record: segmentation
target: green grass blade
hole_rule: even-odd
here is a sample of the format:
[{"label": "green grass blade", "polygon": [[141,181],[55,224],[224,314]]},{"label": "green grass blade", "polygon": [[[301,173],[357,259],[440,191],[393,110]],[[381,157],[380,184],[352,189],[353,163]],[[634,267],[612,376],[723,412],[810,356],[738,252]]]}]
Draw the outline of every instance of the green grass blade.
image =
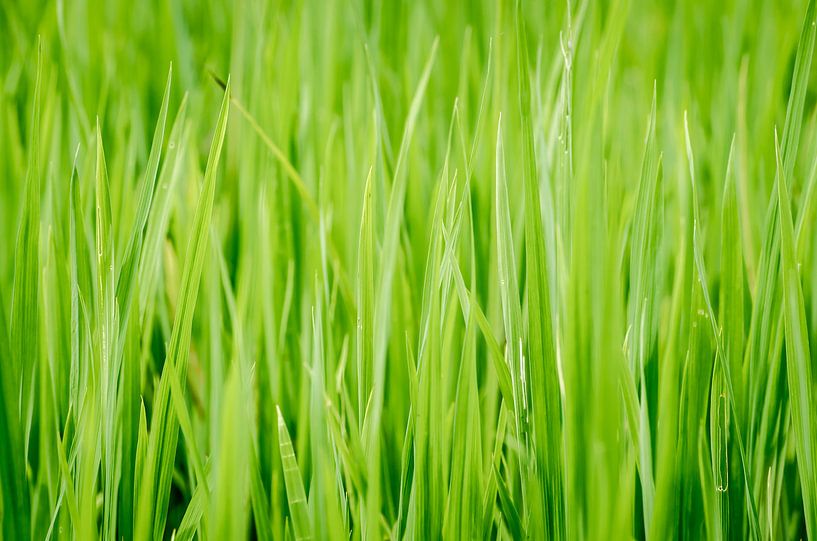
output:
[{"label": "green grass blade", "polygon": [[520,12],[520,3],[517,2],[516,18],[517,36],[517,57],[519,84],[519,105],[522,119],[523,175],[525,190],[525,234],[527,290],[528,353],[530,376],[529,388],[524,391],[529,395],[534,452],[540,489],[544,491],[543,514],[540,525],[545,528],[541,534],[550,539],[562,539],[566,537],[564,498],[564,442],[562,422],[562,402],[557,363],[550,291],[550,278],[553,272],[548,265],[545,242],[545,235],[540,202],[539,175],[535,156],[533,129],[532,125],[529,64],[525,28]]},{"label": "green grass blade", "polygon": [[782,161],[780,148],[775,137],[777,165],[777,186],[780,211],[781,259],[781,277],[783,284],[783,311],[785,324],[786,360],[792,419],[795,436],[797,463],[802,492],[806,529],[810,537],[817,532],[817,474],[815,470],[815,412],[813,392],[814,384],[803,293],[798,270],[800,265],[795,257],[795,245],[792,216],[787,185],[788,181]]},{"label": "green grass blade", "polygon": [[[693,252],[698,282],[706,309],[706,315],[711,327],[711,331],[716,347],[716,367],[719,366],[724,377],[725,388],[731,412],[736,418],[739,414],[736,403],[733,379],[724,348],[722,335],[717,326],[717,322],[706,283],[706,274],[701,247],[699,223],[699,202],[695,179],[695,168],[686,114],[684,119],[685,131],[685,139],[692,190],[693,218]],[[760,530],[755,497],[751,491],[752,479],[749,474],[747,455],[740,427],[736,426],[735,431],[742,471],[746,482],[745,493],[748,506],[747,514],[751,532],[754,538],[760,538]]]},{"label": "green grass blade", "polygon": [[[165,363],[172,363],[180,381],[186,381],[193,318],[208,238],[215,193],[216,177],[226,130],[230,99],[230,87],[228,83],[222,103],[205,171],[204,182],[194,218],[182,278],[177,310]],[[160,538],[165,527],[173,464],[175,458],[178,435],[178,422],[171,411],[170,388],[167,384],[160,387],[152,419],[149,450],[143,476],[144,482],[140,496],[135,539]]]},{"label": "green grass blade", "polygon": [[291,522],[295,539],[299,541],[313,538],[303,481],[289,434],[281,410],[277,406],[279,444]]},{"label": "green grass blade", "polygon": [[[12,391],[17,398],[16,410],[23,426],[23,432],[19,435],[25,450],[17,467],[28,463],[29,456],[34,397],[33,398],[35,368],[40,354],[39,319],[40,294],[39,289],[40,265],[39,254],[40,232],[40,176],[41,94],[43,58],[42,43],[38,41],[38,54],[33,99],[33,108],[25,178],[25,198],[16,241],[11,302],[11,313],[9,335],[11,347],[11,379],[18,387]],[[10,485],[19,498],[14,506],[17,523],[17,532],[25,538],[29,537],[31,508],[28,499],[29,486],[18,481]]]},{"label": "green grass blade", "polygon": [[96,313],[94,335],[94,355],[101,377],[100,384],[103,428],[102,463],[103,473],[102,478],[104,494],[103,523],[103,535],[111,537],[115,534],[119,487],[116,472],[116,405],[119,374],[119,363],[116,355],[118,330],[115,293],[115,265],[109,179],[100,126],[97,119],[96,145],[95,228],[96,250]]},{"label": "green grass blade", "polygon": [[526,423],[525,382],[520,378],[525,372],[523,356],[522,319],[519,297],[519,290],[513,244],[505,168],[505,160],[500,117],[497,127],[495,201],[497,232],[497,263],[502,303],[502,310],[506,344],[505,358],[509,366],[513,391],[513,406],[516,436],[524,440]]}]

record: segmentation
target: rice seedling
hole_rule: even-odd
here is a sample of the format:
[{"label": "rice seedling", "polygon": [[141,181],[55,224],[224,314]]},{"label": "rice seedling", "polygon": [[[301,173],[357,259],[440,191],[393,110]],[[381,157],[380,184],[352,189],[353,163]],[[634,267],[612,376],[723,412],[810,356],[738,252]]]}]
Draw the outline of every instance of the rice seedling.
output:
[{"label": "rice seedling", "polygon": [[817,539],[817,104],[813,71],[817,10],[813,0],[466,2],[358,0],[7,1],[0,3],[0,321],[0,539],[321,539]]}]

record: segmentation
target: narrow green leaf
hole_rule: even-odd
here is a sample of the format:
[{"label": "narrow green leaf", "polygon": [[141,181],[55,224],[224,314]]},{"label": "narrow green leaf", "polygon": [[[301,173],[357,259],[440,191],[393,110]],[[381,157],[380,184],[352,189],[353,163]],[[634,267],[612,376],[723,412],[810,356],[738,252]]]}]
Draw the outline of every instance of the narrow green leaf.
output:
[{"label": "narrow green leaf", "polygon": [[[210,224],[215,194],[216,177],[227,126],[230,98],[230,86],[228,81],[217,122],[204,176],[204,183],[194,217],[178,298],[176,312],[165,364],[172,363],[180,381],[186,381],[193,318],[205,254],[209,239]],[[159,386],[152,418],[150,443],[143,476],[144,482],[140,496],[135,533],[135,539],[160,538],[164,532],[173,466],[178,438],[178,422],[171,409],[169,384]]]},{"label": "narrow green leaf", "polygon": [[276,407],[278,420],[279,444],[290,515],[294,536],[297,541],[312,539],[312,529],[310,523],[306,497],[302,478],[289,434],[280,407]]},{"label": "narrow green leaf", "polygon": [[795,256],[795,244],[789,195],[786,186],[788,179],[781,157],[781,152],[776,135],[775,142],[777,173],[777,188],[780,213],[781,257],[781,275],[784,299],[783,310],[785,324],[786,360],[792,419],[794,427],[798,471],[801,485],[807,534],[811,537],[817,534],[817,479],[814,465],[817,460],[815,444],[815,410],[813,392],[815,382],[812,376],[811,358],[803,294],[799,273],[799,264]]},{"label": "narrow green leaf", "polygon": [[525,234],[527,293],[526,311],[528,328],[528,366],[523,368],[530,370],[530,381],[525,392],[529,400],[535,462],[538,476],[538,489],[544,491],[543,517],[533,517],[545,530],[536,534],[551,539],[566,539],[564,441],[562,418],[562,401],[557,364],[555,341],[555,329],[552,319],[553,309],[551,303],[550,280],[552,272],[547,260],[539,184],[539,175],[534,144],[527,37],[521,12],[521,2],[516,3],[517,62],[519,85],[519,105],[522,124],[522,168],[525,191]]}]

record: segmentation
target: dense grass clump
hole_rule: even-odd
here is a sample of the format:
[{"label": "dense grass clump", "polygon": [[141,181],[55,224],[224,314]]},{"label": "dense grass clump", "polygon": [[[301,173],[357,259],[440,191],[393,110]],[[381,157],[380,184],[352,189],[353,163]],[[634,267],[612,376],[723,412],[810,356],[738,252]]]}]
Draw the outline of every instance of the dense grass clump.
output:
[{"label": "dense grass clump", "polygon": [[648,1],[228,0],[3,0],[0,8],[0,540],[299,539],[817,539],[817,113],[813,64],[817,18],[813,0]]}]

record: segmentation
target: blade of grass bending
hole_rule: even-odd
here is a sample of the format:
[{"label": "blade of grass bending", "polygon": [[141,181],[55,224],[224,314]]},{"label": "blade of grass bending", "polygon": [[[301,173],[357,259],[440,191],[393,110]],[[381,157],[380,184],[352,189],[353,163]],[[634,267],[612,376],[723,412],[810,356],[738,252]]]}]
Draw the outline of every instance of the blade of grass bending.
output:
[{"label": "blade of grass bending", "polygon": [[[215,193],[216,177],[227,126],[230,94],[230,85],[228,80],[208,158],[201,194],[197,205],[178,296],[177,309],[165,363],[173,363],[180,381],[186,381],[193,318],[204,259],[208,243],[209,231]],[[160,385],[156,398],[146,466],[140,500],[135,539],[162,538],[167,516],[170,486],[178,436],[178,422],[171,409],[170,400],[170,385]]]}]

